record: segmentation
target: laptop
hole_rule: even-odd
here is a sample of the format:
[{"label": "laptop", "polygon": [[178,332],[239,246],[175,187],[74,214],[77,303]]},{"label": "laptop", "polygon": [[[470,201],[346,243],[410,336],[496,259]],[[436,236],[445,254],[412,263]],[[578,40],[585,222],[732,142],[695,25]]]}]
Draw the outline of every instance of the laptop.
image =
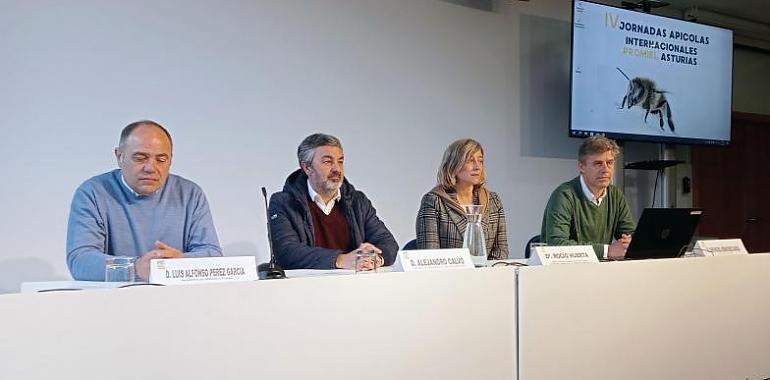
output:
[{"label": "laptop", "polygon": [[672,258],[681,256],[689,244],[703,212],[701,209],[687,208],[645,208],[643,212],[625,255],[625,260],[660,258]]}]

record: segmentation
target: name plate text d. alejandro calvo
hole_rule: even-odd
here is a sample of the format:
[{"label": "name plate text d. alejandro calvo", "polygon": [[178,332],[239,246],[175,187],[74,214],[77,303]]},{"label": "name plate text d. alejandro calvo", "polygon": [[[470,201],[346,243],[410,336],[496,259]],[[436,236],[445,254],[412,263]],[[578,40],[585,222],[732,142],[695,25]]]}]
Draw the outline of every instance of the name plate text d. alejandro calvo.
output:
[{"label": "name plate text d. alejandro calvo", "polygon": [[719,239],[715,240],[698,240],[693,249],[693,254],[696,256],[718,256],[742,254],[748,254],[748,253],[741,239]]},{"label": "name plate text d. alejandro calvo", "polygon": [[582,245],[580,246],[540,246],[534,247],[527,264],[531,266],[542,265],[562,264],[585,263],[599,263],[598,259],[591,245]]},{"label": "name plate text d. alejandro calvo", "polygon": [[152,260],[150,266],[150,278],[149,282],[154,283],[168,285],[241,281],[257,281],[256,261],[254,256],[234,256],[232,257],[213,257],[195,258],[161,259]]},{"label": "name plate text d. alejandro calvo", "polygon": [[470,255],[468,248],[461,248],[459,249],[433,249],[417,250],[399,251],[393,270],[397,272],[407,272],[433,270],[475,268]]}]

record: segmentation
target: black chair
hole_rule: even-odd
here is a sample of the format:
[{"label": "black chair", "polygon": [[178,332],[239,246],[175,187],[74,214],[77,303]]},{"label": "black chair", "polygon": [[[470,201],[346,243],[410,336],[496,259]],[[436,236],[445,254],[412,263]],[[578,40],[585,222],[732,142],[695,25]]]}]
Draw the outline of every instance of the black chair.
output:
[{"label": "black chair", "polygon": [[530,249],[530,244],[533,243],[537,243],[541,242],[541,237],[539,234],[534,236],[525,244],[524,254],[524,258],[528,259],[529,258],[531,254]]},{"label": "black chair", "polygon": [[413,239],[404,245],[404,246],[402,250],[416,250],[417,248],[417,246],[416,239]]}]

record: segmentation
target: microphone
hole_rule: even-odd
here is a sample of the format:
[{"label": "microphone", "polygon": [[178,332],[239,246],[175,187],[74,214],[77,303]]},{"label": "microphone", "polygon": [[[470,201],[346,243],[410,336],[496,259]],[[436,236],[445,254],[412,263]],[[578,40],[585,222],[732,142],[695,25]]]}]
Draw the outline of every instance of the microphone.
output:
[{"label": "microphone", "polygon": [[270,221],[267,198],[267,192],[265,187],[261,188],[264,200],[266,217],[267,223],[268,241],[270,253],[270,262],[259,264],[257,268],[258,273],[258,277],[260,280],[269,279],[279,279],[286,278],[285,272],[280,266],[275,263],[275,258],[272,243],[272,239]]}]

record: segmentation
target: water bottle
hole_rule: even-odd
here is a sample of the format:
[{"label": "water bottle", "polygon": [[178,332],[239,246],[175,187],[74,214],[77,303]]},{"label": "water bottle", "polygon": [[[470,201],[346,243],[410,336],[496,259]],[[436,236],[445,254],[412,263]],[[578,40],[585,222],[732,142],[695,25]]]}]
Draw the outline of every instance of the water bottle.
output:
[{"label": "water bottle", "polygon": [[482,217],[482,212],[483,206],[479,205],[464,205],[463,207],[466,213],[467,225],[465,232],[464,239],[463,248],[468,248],[473,262],[475,266],[486,266],[487,262],[487,252],[485,235],[481,221]]}]

